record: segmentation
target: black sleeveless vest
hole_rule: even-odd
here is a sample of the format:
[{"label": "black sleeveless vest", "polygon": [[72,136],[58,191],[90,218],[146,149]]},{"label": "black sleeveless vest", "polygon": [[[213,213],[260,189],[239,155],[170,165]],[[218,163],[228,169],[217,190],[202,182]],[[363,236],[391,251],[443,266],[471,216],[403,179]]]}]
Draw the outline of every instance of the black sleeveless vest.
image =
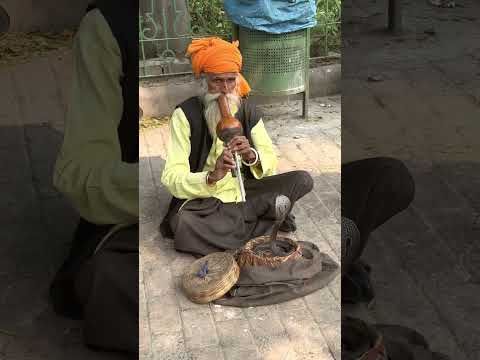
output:
[{"label": "black sleeveless vest", "polygon": [[139,159],[139,138],[138,134],[139,124],[139,109],[138,104],[139,94],[138,90],[139,68],[138,64],[139,59],[138,22],[138,8],[139,4],[138,0],[117,1],[113,0],[96,0],[95,4],[89,6],[89,10],[96,8],[100,11],[106,20],[119,46],[121,52],[123,76],[119,81],[121,82],[123,99],[123,112],[121,121],[117,130],[120,142],[122,157],[122,161],[129,163],[138,163]]},{"label": "black sleeveless vest", "polygon": [[[190,172],[201,172],[204,166],[213,143],[213,140],[208,129],[204,114],[203,102],[197,97],[191,97],[176,107],[182,109],[189,123],[190,129],[190,133],[191,153],[189,157]],[[251,132],[262,116],[255,103],[248,98],[242,100],[240,107],[235,116],[242,124],[244,134],[252,145],[253,143],[251,136]],[[160,231],[164,237],[173,237],[173,232],[170,226],[170,219],[179,209],[185,200],[172,197],[167,213],[160,226]],[[244,173],[244,178],[251,178],[252,174],[249,171]]]}]

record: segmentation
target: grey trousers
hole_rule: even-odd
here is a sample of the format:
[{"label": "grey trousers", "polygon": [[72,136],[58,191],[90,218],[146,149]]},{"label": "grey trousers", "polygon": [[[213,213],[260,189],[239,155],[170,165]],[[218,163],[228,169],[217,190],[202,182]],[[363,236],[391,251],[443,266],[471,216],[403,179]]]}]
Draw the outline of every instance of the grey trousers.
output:
[{"label": "grey trousers", "polygon": [[55,311],[60,315],[83,320],[84,336],[85,343],[89,346],[98,349],[125,352],[130,354],[132,358],[137,358],[139,342],[138,329],[139,320],[138,309],[139,304],[138,299],[138,245],[139,227],[135,225],[121,230],[113,235],[94,253],[95,249],[103,237],[109,230],[110,226],[96,226],[82,220],[75,234],[72,248],[69,256],[56,275],[50,290],[50,295]]},{"label": "grey trousers", "polygon": [[360,242],[346,259],[342,259],[342,271],[346,271],[350,265],[360,258],[367,244],[369,237],[372,232],[397,214],[406,209],[413,200],[415,192],[415,183],[408,169],[401,161],[392,158],[379,157],[355,161],[342,165],[342,193],[341,204],[342,216],[352,220],[356,225],[360,233]]},{"label": "grey trousers", "polygon": [[293,171],[264,178],[259,180],[255,179],[245,180],[245,186],[247,201],[243,203],[223,203],[216,198],[196,199],[190,201],[176,214],[172,218],[170,223],[174,233],[174,245],[176,250],[202,256],[214,252],[236,249],[242,246],[249,240],[255,237],[267,234],[271,231],[275,218],[275,197],[281,194],[287,196],[293,204],[299,199],[312,190],[313,186],[312,177],[306,171]]}]

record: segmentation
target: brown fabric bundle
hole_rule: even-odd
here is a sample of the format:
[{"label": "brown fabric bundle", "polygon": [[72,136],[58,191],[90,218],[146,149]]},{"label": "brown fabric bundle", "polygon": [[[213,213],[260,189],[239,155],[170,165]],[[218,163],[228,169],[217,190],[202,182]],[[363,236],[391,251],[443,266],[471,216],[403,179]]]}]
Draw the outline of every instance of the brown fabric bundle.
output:
[{"label": "brown fabric bundle", "polygon": [[338,264],[326,254],[320,252],[315,244],[308,242],[298,242],[301,249],[300,256],[296,258],[290,258],[275,267],[264,265],[256,266],[244,265],[241,269],[239,278],[235,286],[222,298],[215,301],[215,303],[227,306],[248,307],[275,304],[304,296],[324,287],[330,283],[340,272]]}]

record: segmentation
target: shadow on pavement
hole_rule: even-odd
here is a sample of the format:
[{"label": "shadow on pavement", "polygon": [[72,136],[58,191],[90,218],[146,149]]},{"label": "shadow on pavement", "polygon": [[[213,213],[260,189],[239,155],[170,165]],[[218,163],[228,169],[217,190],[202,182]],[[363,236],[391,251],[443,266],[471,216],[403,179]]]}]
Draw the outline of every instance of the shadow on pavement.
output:
[{"label": "shadow on pavement", "polygon": [[416,187],[416,196],[410,208],[392,219],[374,233],[368,243],[364,258],[372,267],[372,280],[376,295],[376,304],[369,314],[374,322],[398,324],[415,329],[425,335],[432,348],[449,355],[453,359],[462,359],[472,354],[478,345],[479,332],[478,325],[480,310],[477,299],[480,292],[480,246],[478,240],[480,236],[480,162],[441,162],[426,170],[413,170]]},{"label": "shadow on pavement", "polygon": [[21,127],[0,127],[0,184],[2,192],[0,203],[0,223],[2,230],[0,253],[0,283],[2,287],[0,298],[0,358],[5,359],[100,359],[119,359],[124,357],[91,351],[83,346],[81,323],[56,316],[48,302],[48,289],[53,276],[68,252],[72,236],[78,217],[74,211],[53,187],[52,182],[53,167],[64,135],[48,125],[28,125]]}]

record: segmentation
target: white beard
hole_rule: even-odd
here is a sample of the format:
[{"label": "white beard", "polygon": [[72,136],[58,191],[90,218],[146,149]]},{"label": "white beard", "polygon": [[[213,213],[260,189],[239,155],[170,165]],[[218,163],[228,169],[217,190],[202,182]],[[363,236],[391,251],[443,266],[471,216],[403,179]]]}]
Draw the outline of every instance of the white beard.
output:
[{"label": "white beard", "polygon": [[[208,128],[212,138],[216,139],[216,127],[218,123],[222,118],[220,110],[217,99],[222,94],[218,93],[210,93],[206,92],[203,98],[204,106],[204,114]],[[227,98],[230,109],[237,108],[238,110],[241,100],[240,96],[233,94],[227,94]]]}]

